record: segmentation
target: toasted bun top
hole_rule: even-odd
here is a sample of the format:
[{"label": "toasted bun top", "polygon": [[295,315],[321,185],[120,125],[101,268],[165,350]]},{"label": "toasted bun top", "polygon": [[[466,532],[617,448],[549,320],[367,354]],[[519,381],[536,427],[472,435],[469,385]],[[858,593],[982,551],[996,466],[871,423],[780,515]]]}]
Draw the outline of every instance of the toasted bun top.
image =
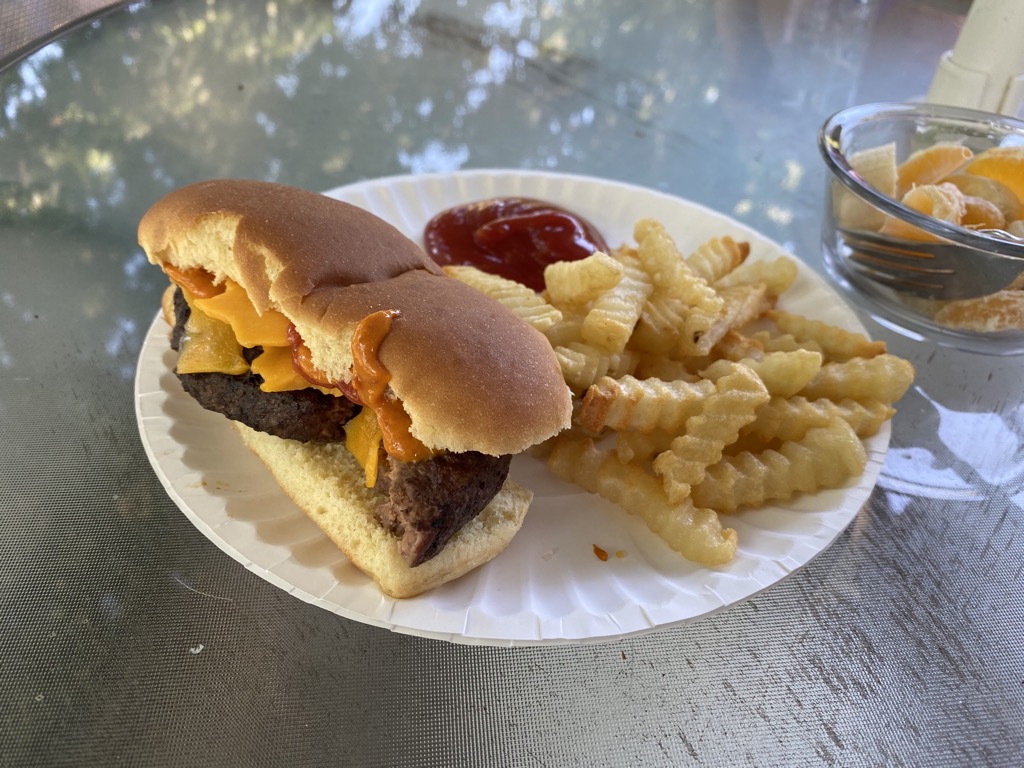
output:
[{"label": "toasted bun top", "polygon": [[474,450],[494,455],[520,452],[569,426],[571,399],[549,341],[500,303],[449,277],[412,242],[391,225],[362,209],[318,194],[263,182],[227,180],[206,182],[178,189],[154,205],[139,224],[139,241],[151,261],[181,268],[204,267],[219,281],[230,278],[246,289],[258,310],[277,309],[292,321],[311,352],[314,364],[335,379],[350,380],[352,363],[351,338],[360,320],[378,310],[399,311],[379,349],[380,360],[391,374],[391,387],[411,417],[413,435],[429,447],[454,451]]},{"label": "toasted bun top", "polygon": [[139,223],[138,240],[152,263],[168,263],[183,269],[202,267],[214,274],[217,283],[227,277],[242,285],[259,311],[300,299],[318,287],[384,280],[415,268],[441,274],[440,268],[413,242],[370,212],[316,193],[267,182],[225,179],[196,183],[171,192],[151,207]]},{"label": "toasted bun top", "polygon": [[572,408],[558,362],[545,338],[499,303],[455,279],[416,269],[385,281],[319,289],[290,311],[297,328],[309,328],[318,348],[327,347],[329,339],[347,339],[334,359],[351,366],[351,337],[359,320],[379,310],[399,310],[379,350],[379,358],[392,376],[391,387],[411,417],[413,435],[429,447],[458,451],[474,450],[494,455],[519,452],[567,426]]}]

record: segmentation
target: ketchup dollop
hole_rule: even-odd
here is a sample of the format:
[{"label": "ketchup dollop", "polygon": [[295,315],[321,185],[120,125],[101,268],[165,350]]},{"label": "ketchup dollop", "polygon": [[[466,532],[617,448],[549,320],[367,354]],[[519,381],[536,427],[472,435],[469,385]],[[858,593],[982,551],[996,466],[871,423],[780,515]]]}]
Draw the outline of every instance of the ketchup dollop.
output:
[{"label": "ketchup dollop", "polygon": [[428,222],[424,231],[424,243],[427,253],[440,265],[470,265],[487,272],[515,280],[537,291],[544,290],[543,272],[546,266],[557,261],[570,261],[584,258],[597,251],[608,252],[607,243],[594,225],[579,215],[551,203],[536,199],[520,197],[502,197],[475,202],[444,210]]}]

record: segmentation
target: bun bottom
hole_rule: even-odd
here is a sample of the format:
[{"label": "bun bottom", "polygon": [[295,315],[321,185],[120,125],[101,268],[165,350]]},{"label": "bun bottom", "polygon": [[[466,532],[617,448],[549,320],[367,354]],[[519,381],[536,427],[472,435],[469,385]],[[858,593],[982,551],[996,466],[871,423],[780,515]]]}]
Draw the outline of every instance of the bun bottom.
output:
[{"label": "bun bottom", "polygon": [[420,594],[465,574],[492,559],[505,549],[520,528],[533,496],[532,492],[507,479],[498,495],[451,539],[439,555],[414,568],[409,566],[398,553],[398,539],[378,524],[373,513],[378,498],[373,490],[365,487],[363,470],[342,444],[304,443],[280,438],[254,430],[238,422],[233,422],[245,445],[261,459],[285,493],[321,528],[355,566],[372,578],[384,593],[395,598],[406,598]]}]

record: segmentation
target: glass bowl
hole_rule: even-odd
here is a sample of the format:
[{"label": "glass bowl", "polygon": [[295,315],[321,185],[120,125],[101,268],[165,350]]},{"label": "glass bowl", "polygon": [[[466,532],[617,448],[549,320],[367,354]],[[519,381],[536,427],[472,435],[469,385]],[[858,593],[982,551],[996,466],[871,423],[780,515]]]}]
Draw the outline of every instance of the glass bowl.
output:
[{"label": "glass bowl", "polygon": [[[1024,278],[993,295],[954,301],[939,299],[868,274],[863,250],[850,246],[848,231],[890,234],[898,238],[902,249],[911,253],[931,247],[921,243],[944,242],[969,251],[996,253],[1021,259],[1020,273],[1024,270],[1024,207],[1024,122],[1010,117],[947,106],[924,104],[879,103],[850,107],[831,116],[819,131],[818,145],[828,171],[822,238],[824,267],[838,287],[879,322],[907,336],[975,352],[1007,355],[1024,353]],[[985,269],[985,261],[974,259],[969,269]],[[1008,148],[987,153],[985,162],[979,161],[980,154],[998,147]]]}]

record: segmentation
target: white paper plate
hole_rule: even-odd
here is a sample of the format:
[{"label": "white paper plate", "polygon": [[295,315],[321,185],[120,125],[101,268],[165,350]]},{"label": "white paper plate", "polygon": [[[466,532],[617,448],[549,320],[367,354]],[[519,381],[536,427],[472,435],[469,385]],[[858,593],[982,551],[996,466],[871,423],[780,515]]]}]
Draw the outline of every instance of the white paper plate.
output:
[{"label": "white paper plate", "polygon": [[[299,598],[348,618],[401,632],[464,643],[512,645],[598,642],[681,624],[729,606],[775,584],[822,552],[858,513],[876,482],[889,442],[889,426],[867,442],[869,460],[865,473],[850,487],[803,497],[787,504],[741,513],[725,520],[740,536],[736,560],[718,571],[695,566],[671,551],[638,520],[604,501],[552,477],[538,461],[520,456],[513,462],[512,477],[535,491],[535,499],[522,530],[503,554],[470,575],[415,599],[396,600],[383,596],[284,495],[223,417],[203,410],[183,392],[171,371],[175,355],[168,349],[166,324],[157,316],[141,350],[136,381],[136,409],[142,440],[155,470],[173,500],[204,535],[247,568]],[[750,241],[753,259],[782,254],[783,248],[727,217],[687,201],[642,188],[592,178],[518,171],[471,171],[451,174],[378,179],[337,189],[327,193],[369,209],[419,241],[423,225],[436,212],[461,202],[501,195],[525,195],[565,204],[595,222],[612,246],[631,240],[633,221],[647,216],[664,221],[683,251],[715,235],[730,235]],[[810,269],[802,266],[798,280],[781,306],[856,331],[865,331],[840,297]],[[594,555],[594,544],[611,554],[606,562]]]}]

